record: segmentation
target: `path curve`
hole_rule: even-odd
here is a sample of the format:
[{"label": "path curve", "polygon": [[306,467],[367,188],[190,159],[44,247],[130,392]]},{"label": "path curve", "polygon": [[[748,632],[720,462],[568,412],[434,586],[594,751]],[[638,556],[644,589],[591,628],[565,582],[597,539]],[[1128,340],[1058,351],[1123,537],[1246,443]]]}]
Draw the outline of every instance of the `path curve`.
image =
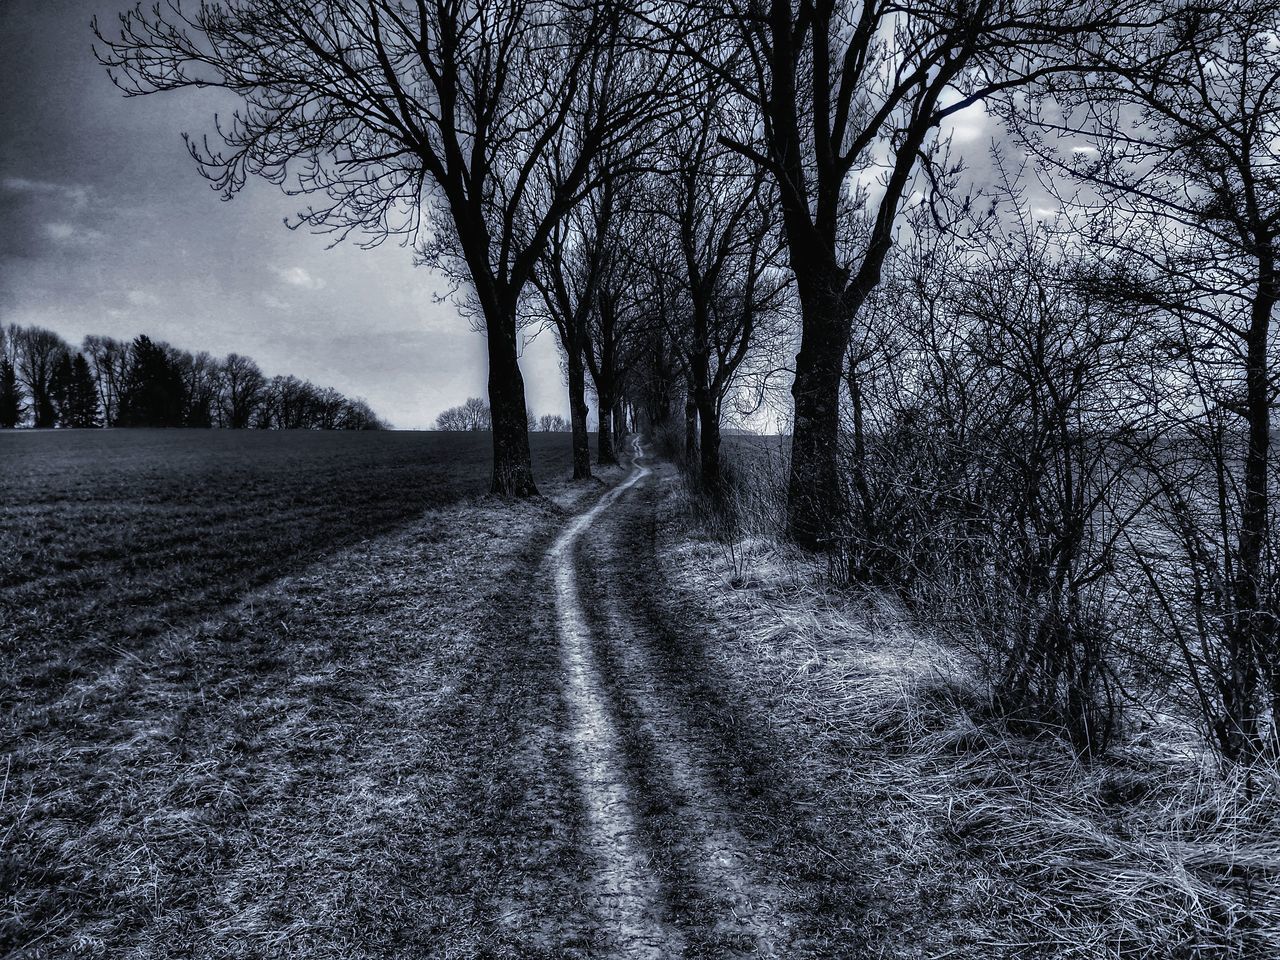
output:
[{"label": "path curve", "polygon": [[573,546],[598,517],[651,471],[640,462],[639,442],[634,442],[635,468],[627,480],[610,490],[589,510],[572,520],[548,552],[554,578],[556,615],[570,711],[570,740],[597,866],[595,902],[603,924],[613,941],[618,956],[630,958],[664,958],[682,953],[681,938],[662,921],[661,903],[649,865],[644,861],[638,839],[638,820],[635,805],[624,778],[619,736],[605,702],[592,649],[591,632],[581,605],[573,560]]},{"label": "path curve", "polygon": [[[776,916],[777,893],[751,876],[750,853],[712,789],[686,726],[653,690],[653,670],[640,641],[645,627],[611,601],[606,603],[611,628],[597,634],[583,608],[574,551],[587,531],[627,493],[651,475],[638,440],[633,438],[634,469],[627,479],[606,493],[593,507],[572,520],[548,552],[554,586],[556,617],[569,711],[571,751],[588,827],[588,841],[596,862],[595,889],[589,899],[611,944],[610,957],[642,959],[680,957],[686,948],[681,931],[673,926],[641,828],[643,819],[629,781],[620,722],[610,707],[609,684],[622,680],[636,716],[653,748],[653,761],[663,769],[679,819],[684,850],[702,889],[720,903],[725,914],[715,926],[750,946],[743,952],[752,956],[772,956],[777,935],[783,929]],[[622,677],[606,679],[601,673],[597,648],[606,643]]]}]

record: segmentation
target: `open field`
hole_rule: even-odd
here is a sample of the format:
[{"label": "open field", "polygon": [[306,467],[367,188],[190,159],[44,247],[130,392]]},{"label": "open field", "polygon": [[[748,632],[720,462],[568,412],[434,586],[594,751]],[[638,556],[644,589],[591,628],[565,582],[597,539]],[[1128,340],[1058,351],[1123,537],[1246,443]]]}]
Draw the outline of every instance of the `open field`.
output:
[{"label": "open field", "polygon": [[[489,584],[561,516],[550,500],[521,511],[486,497],[489,435],[62,431],[0,435],[0,642],[3,646],[0,795],[0,955],[36,956],[158,954],[223,956],[270,949],[256,933],[341,945],[384,923],[376,911],[395,908],[396,892],[352,893],[375,861],[343,847],[375,842],[377,813],[364,806],[396,803],[396,778],[428,778],[439,814],[384,821],[404,846],[405,870],[436,872],[442,883],[466,884],[469,873],[441,865],[468,843],[465,822],[484,823],[495,855],[505,841],[491,827],[503,817],[476,816],[519,785],[485,784],[487,764],[502,765],[520,744],[519,730],[481,721],[474,713],[503,710],[512,718],[548,702],[524,696],[525,680],[486,661],[512,651],[478,636],[501,627]],[[534,435],[535,464],[548,491],[560,488],[569,466],[568,435]],[[443,890],[422,923],[447,924],[472,908],[443,902],[462,892]],[[316,875],[332,896],[361,900],[350,912],[316,898]],[[262,900],[262,883],[281,883],[285,907]],[[442,829],[457,824],[455,836],[433,843],[413,831]],[[382,883],[407,883],[392,852]],[[470,876],[498,868],[482,853],[471,863]],[[293,916],[292,927],[257,911],[270,909]],[[468,754],[486,759],[459,769],[453,759]],[[343,825],[365,831],[346,838]]]},{"label": "open field", "polygon": [[[46,684],[59,685],[78,679],[98,655],[134,651],[146,638],[229,601],[318,555],[383,531],[424,511],[487,491],[490,450],[488,434],[174,431],[17,432],[0,436],[0,607],[4,612],[3,654],[19,664],[4,675],[4,699]],[[557,478],[571,467],[568,435],[534,434],[532,440],[539,478]]]}]

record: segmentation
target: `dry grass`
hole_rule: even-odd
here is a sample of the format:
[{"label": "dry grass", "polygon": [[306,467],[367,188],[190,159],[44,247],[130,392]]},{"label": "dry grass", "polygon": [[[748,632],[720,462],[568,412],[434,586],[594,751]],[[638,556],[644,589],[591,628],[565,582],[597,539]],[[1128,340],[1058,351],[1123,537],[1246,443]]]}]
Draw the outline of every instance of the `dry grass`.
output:
[{"label": "dry grass", "polygon": [[[423,511],[423,501],[456,499],[453,489],[484,487],[484,469],[445,463],[457,481],[439,491],[398,492],[389,480],[428,476],[430,451],[403,447],[376,456],[366,496],[403,522],[397,530],[316,559],[315,551],[360,535],[357,522],[314,515],[312,528],[279,540],[277,524],[297,525],[297,516],[244,518],[234,535],[258,537],[258,545],[196,541],[211,551],[240,550],[248,565],[222,579],[162,547],[137,559],[141,572],[125,585],[137,606],[112,605],[108,593],[50,590],[45,604],[6,613],[5,635],[47,648],[8,661],[0,783],[0,956],[220,957],[564,956],[587,943],[589,926],[576,906],[579,860],[563,745],[552,630],[527,630],[546,614],[532,582],[546,541],[563,522],[567,507],[550,500],[512,506],[484,498]],[[311,470],[311,501],[329,497],[329,514],[371,509],[349,494],[362,457],[333,455],[329,474],[296,455],[234,468],[263,503],[286,506],[298,470]],[[211,462],[193,454],[192,506],[212,517],[214,484],[201,484]],[[152,458],[158,499],[167,503],[182,469]],[[163,541],[157,510],[139,505],[133,523]],[[167,605],[162,617],[144,602],[147,577]],[[50,498],[39,507],[54,516],[77,507]],[[36,668],[61,660],[67,668],[56,677]],[[169,543],[192,536],[175,529]],[[246,591],[245,579],[268,581]]]},{"label": "dry grass", "polygon": [[886,956],[1134,958],[1280,957],[1280,776],[1274,768],[1222,772],[1177,723],[1153,722],[1105,760],[1084,765],[1057,737],[1014,735],[991,716],[978,672],[956,649],[882,597],[854,598],[823,587],[825,568],[759,535],[735,538],[690,535],[686,501],[677,496],[667,505],[666,580],[704,598],[712,616],[725,625],[717,657],[745,690],[760,691],[773,722],[786,730],[794,749],[792,762],[818,789],[826,819],[850,828],[832,831],[833,856],[852,856],[862,847],[879,845],[880,884],[903,891],[900,910],[922,915],[920,942],[897,944]]}]

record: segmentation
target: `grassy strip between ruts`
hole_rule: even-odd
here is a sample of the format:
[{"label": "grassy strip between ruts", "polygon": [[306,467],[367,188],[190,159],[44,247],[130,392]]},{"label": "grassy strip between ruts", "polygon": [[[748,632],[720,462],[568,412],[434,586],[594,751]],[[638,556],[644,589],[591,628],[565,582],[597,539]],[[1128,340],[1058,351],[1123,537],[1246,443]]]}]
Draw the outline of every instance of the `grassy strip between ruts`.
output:
[{"label": "grassy strip between ruts", "polygon": [[259,590],[202,623],[170,631],[26,715],[26,736],[9,759],[3,799],[3,948],[21,956],[372,957],[575,956],[590,948],[591,931],[581,903],[582,873],[570,771],[558,731],[564,728],[549,603],[538,581],[542,552],[574,503],[598,490],[594,485],[530,503],[504,504],[488,499],[429,512],[391,535],[352,547]]},{"label": "grassy strip between ruts", "polygon": [[1234,958],[1263,960],[1280,955],[1280,779],[1274,769],[1240,770],[1224,780],[1206,757],[1138,741],[1093,765],[1080,764],[1058,740],[1013,735],[987,716],[982,687],[958,653],[883,598],[857,599],[824,588],[821,565],[759,536],[729,544],[696,534],[686,495],[673,486],[659,529],[659,554],[665,587],[721,625],[712,665],[758,706],[790,746],[787,762],[812,787],[833,856],[865,859],[868,843],[876,850],[874,885],[900,892],[899,912],[919,915],[917,940],[880,946],[885,957]]}]

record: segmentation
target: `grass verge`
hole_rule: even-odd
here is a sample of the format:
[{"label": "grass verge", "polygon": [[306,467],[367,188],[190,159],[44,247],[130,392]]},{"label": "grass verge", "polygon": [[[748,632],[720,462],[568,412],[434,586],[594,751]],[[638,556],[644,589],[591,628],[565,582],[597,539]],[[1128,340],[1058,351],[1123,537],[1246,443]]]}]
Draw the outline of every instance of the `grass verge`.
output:
[{"label": "grass verge", "polygon": [[[179,620],[133,635],[114,618],[107,625],[120,632],[104,658],[90,619],[65,620],[46,606],[53,656],[74,658],[67,677],[22,687],[7,705],[0,785],[0,954],[21,957],[580,957],[592,935],[580,905],[581,865],[566,755],[549,602],[537,580],[541,555],[577,499],[599,488],[547,484],[556,497],[512,505],[485,498],[416,511],[394,531],[337,549],[321,536],[325,557],[277,551],[274,562],[290,569],[217,608],[197,591]],[[169,582],[179,603],[184,572]],[[261,477],[270,497],[282,494]]]},{"label": "grass verge", "polygon": [[795,778],[811,784],[835,858],[870,857],[873,885],[894,889],[907,936],[883,951],[885,956],[1112,958],[1267,958],[1280,955],[1280,777],[1274,767],[1232,771],[1225,777],[1206,752],[1169,739],[1168,725],[1153,726],[1103,760],[1082,764],[1057,737],[1016,735],[993,718],[977,671],[954,648],[888,600],[828,590],[825,566],[759,535],[731,536],[714,519],[708,532],[696,503],[674,486],[660,529],[661,568],[668,586],[722,625],[708,653],[744,695],[754,697],[790,746],[787,759]]}]

